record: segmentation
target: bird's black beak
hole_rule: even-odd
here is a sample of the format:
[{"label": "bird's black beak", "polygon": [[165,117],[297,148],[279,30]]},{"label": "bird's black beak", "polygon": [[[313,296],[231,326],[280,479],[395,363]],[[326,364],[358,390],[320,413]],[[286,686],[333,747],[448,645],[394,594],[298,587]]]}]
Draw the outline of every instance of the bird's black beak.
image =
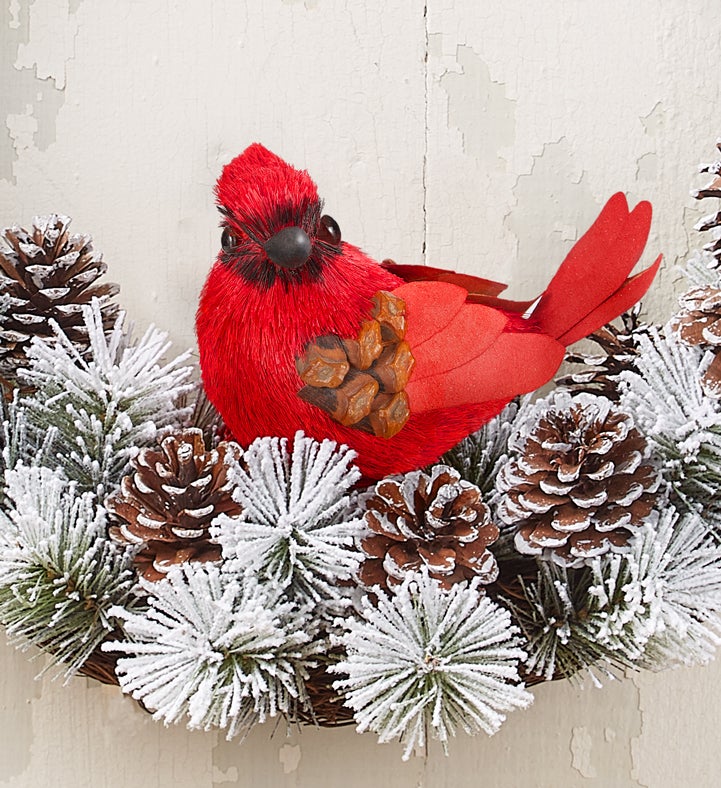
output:
[{"label": "bird's black beak", "polygon": [[303,229],[296,226],[284,228],[270,238],[263,246],[266,253],[271,261],[282,268],[293,269],[299,268],[306,263],[311,253],[312,246],[309,237]]}]

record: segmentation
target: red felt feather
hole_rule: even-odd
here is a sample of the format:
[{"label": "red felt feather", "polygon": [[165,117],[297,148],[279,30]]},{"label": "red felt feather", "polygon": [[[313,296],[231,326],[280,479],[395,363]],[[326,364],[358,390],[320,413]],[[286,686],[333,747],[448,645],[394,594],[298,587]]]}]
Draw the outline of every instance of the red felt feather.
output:
[{"label": "red felt feather", "polygon": [[[508,324],[508,318],[501,312],[489,307],[461,302],[461,307],[446,324],[445,320],[435,322],[434,333],[427,335],[419,342],[418,327],[425,328],[425,321],[435,308],[444,303],[441,297],[453,285],[434,283],[411,283],[396,289],[393,294],[406,300],[408,330],[405,338],[410,344],[415,362],[413,380],[418,380],[458,368],[482,354],[491,346]],[[457,299],[462,299],[466,292],[461,288],[457,288]],[[414,293],[421,290],[421,299],[414,298]],[[442,288],[437,298],[436,292]]]},{"label": "red felt feather", "polygon": [[544,334],[503,333],[494,340],[492,344],[474,358],[462,365],[421,379],[413,376],[407,387],[411,407],[414,412],[453,407],[480,402],[510,399],[519,394],[533,391],[547,382],[554,374],[563,359],[565,349],[563,345]]},{"label": "red felt feather", "polygon": [[451,324],[455,316],[460,312],[467,298],[467,293],[464,289],[452,284],[435,282],[419,282],[404,284],[392,291],[405,302],[407,314],[414,316],[407,321],[406,338],[412,348],[416,348]]}]

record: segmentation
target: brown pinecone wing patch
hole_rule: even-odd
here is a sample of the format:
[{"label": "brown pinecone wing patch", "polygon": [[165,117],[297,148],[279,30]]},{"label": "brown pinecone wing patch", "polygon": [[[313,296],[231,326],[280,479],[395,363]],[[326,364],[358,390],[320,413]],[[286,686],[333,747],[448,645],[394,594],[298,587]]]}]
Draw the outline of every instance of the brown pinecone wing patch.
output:
[{"label": "brown pinecone wing patch", "polygon": [[409,344],[404,340],[406,328],[405,305],[402,299],[381,290],[373,298],[373,307],[370,317],[362,323],[357,338],[343,338],[333,335],[322,336],[307,345],[303,353],[296,361],[296,368],[303,384],[298,395],[305,401],[322,409],[336,421],[346,426],[357,428],[380,437],[389,438],[398,433],[410,418],[409,402],[405,389],[413,369],[414,361]]}]

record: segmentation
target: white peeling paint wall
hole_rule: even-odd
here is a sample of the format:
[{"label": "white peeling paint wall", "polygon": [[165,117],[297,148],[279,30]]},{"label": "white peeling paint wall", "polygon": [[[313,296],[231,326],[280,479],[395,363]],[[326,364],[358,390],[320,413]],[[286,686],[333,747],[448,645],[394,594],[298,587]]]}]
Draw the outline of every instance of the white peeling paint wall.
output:
[{"label": "white peeling paint wall", "polygon": [[[29,223],[34,214],[57,211],[72,215],[76,231],[91,232],[122,289],[122,301],[140,328],[152,322],[169,329],[181,348],[193,344],[194,301],[220,241],[211,190],[222,165],[255,139],[312,173],[344,236],[377,257],[441,265],[508,281],[513,296],[539,293],[567,249],[614,190],[654,201],[655,219],[647,263],[658,249],[667,260],[649,304],[654,316],[665,316],[674,304],[675,263],[701,242],[691,227],[703,210],[688,195],[698,160],[711,159],[721,127],[718,61],[721,23],[717,0],[494,1],[458,0],[336,2],[332,0],[6,0],[0,10],[0,224]],[[514,713],[496,738],[457,739],[447,759],[433,746],[426,757],[401,764],[400,749],[345,730],[255,731],[243,745],[214,735],[163,728],[114,690],[79,678],[68,686],[32,679],[41,665],[0,644],[0,787],[100,788],[139,785],[205,788],[216,785],[317,788],[574,787],[703,788],[721,783],[717,742],[721,713],[721,666],[637,676],[598,690],[562,684],[540,687],[532,710]]]}]

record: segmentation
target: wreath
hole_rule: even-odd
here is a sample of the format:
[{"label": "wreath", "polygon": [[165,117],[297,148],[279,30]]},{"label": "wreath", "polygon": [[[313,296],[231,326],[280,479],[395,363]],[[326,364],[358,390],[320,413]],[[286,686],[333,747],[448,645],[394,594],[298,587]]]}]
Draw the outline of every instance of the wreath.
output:
[{"label": "wreath", "polygon": [[[77,674],[120,686],[158,720],[199,729],[222,728],[229,739],[270,718],[323,726],[353,724],[384,742],[400,738],[406,758],[430,736],[444,743],[458,731],[495,733],[509,711],[531,704],[530,685],[549,680],[590,677],[596,684],[625,671],[707,663],[721,639],[721,253],[721,212],[698,223],[713,239],[683,267],[688,285],[677,312],[665,326],[644,322],[637,307],[595,333],[581,350],[572,351],[553,391],[539,398],[521,397],[430,466],[372,481],[362,475],[348,446],[298,433],[292,438],[260,437],[240,447],[205,394],[188,352],[170,359],[167,335],[153,327],[135,339],[89,236],[70,233],[67,216],[36,217],[30,230],[7,228],[0,253],[0,371],[3,387],[0,520],[0,621],[15,644],[49,655],[48,665],[68,678]],[[386,343],[379,375],[393,374],[403,334]],[[387,326],[370,326],[346,355],[360,358]],[[714,179],[694,196],[721,198],[721,161],[704,168]],[[337,363],[321,341],[310,349],[324,365]],[[319,370],[307,354],[301,373]],[[331,241],[337,227],[324,222]]]}]

